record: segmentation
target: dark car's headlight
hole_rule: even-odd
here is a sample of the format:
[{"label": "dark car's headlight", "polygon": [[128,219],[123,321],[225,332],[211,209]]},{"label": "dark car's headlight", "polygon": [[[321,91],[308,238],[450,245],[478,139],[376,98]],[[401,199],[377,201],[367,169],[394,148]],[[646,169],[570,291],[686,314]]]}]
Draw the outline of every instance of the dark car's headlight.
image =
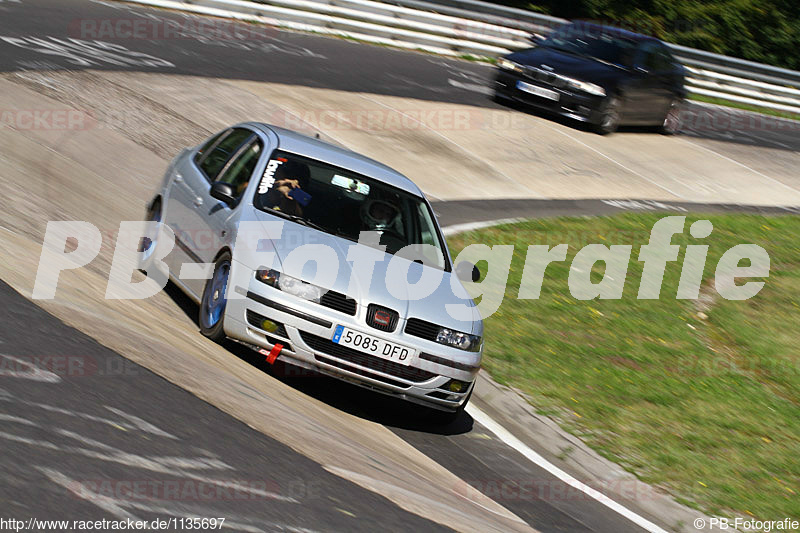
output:
[{"label": "dark car's headlight", "polygon": [[258,269],[255,274],[258,280],[277,289],[300,298],[318,303],[320,302],[321,297],[325,294],[326,290],[320,287],[281,273],[274,269]]},{"label": "dark car's headlight", "polygon": [[596,84],[574,79],[567,79],[568,86],[572,89],[577,90],[591,94],[599,96],[605,96],[606,92],[604,88]]},{"label": "dark car's headlight", "polygon": [[515,62],[504,58],[499,59],[497,64],[500,69],[518,72],[522,72],[522,66]]},{"label": "dark car's headlight", "polygon": [[434,342],[467,351],[478,351],[480,348],[482,339],[478,336],[468,334],[447,328],[441,328],[437,334]]}]

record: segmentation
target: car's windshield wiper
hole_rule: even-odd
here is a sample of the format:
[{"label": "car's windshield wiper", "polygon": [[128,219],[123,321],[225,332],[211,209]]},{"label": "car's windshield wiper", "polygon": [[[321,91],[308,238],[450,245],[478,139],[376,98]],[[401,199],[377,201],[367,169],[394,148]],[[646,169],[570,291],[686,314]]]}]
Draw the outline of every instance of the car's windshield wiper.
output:
[{"label": "car's windshield wiper", "polygon": [[292,221],[301,224],[318,230],[327,233],[331,233],[330,230],[320,225],[298,215],[286,214],[287,218]]},{"label": "car's windshield wiper", "polygon": [[327,233],[332,233],[329,229],[322,226],[309,220],[297,215],[286,213],[276,209],[270,209],[271,213],[283,218],[290,220],[299,224],[307,226],[318,230]]}]

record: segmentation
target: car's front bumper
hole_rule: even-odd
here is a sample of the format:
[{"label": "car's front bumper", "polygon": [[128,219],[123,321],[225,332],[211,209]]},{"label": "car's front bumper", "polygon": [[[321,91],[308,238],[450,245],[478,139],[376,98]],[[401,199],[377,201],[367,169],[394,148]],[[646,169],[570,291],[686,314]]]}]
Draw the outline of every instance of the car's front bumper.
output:
[{"label": "car's front bumper", "polygon": [[[576,91],[550,84],[545,81],[532,78],[522,73],[498,68],[493,84],[496,96],[531,106],[544,111],[583,122],[598,124],[601,120],[601,113],[604,97]],[[558,93],[558,100],[552,100],[526,92],[518,88],[517,83],[519,81]]]},{"label": "car's front bumper", "polygon": [[[402,333],[404,320],[399,324],[395,333],[387,334],[374,330],[359,321],[359,316],[352,316],[288,295],[254,280],[245,287],[241,279],[239,284],[233,284],[234,298],[229,297],[225,315],[225,332],[229,337],[270,351],[278,343],[283,345],[278,359],[302,368],[309,369],[412,402],[443,410],[455,410],[464,402],[473,387],[479,368],[479,362],[467,369],[463,364],[457,368],[418,358],[407,366],[370,355],[333,343],[331,339],[337,325],[343,325],[386,340],[414,348],[428,354],[432,353],[443,360],[450,360],[446,352],[456,349],[441,346],[437,349],[428,345],[433,343]],[[448,389],[451,379],[470,384],[462,391],[457,393]],[[261,327],[264,317],[278,324],[278,329],[271,332]],[[479,361],[480,354],[471,354]]]}]

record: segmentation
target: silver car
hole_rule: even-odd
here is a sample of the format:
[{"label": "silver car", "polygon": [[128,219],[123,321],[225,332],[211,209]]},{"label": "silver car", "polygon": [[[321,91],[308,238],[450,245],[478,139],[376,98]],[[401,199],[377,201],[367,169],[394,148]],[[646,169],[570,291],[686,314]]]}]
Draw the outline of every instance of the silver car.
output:
[{"label": "silver car", "polygon": [[[257,348],[271,364],[278,359],[295,366],[309,369],[448,413],[459,414],[469,400],[481,362],[484,324],[460,281],[477,281],[478,269],[466,262],[454,269],[443,235],[428,201],[415,183],[385,165],[334,145],[284,129],[260,123],[242,123],[222,131],[195,148],[184,150],[172,161],[159,188],[148,206],[148,218],[162,232],[151,232],[142,242],[143,270],[150,271],[156,263],[169,268],[169,279],[199,305],[199,326],[204,335],[219,342],[227,337]],[[167,227],[175,235],[175,246],[167,253],[164,234]],[[441,281],[422,288],[412,284],[424,278]],[[462,313],[454,318],[448,307],[457,305]]]}]

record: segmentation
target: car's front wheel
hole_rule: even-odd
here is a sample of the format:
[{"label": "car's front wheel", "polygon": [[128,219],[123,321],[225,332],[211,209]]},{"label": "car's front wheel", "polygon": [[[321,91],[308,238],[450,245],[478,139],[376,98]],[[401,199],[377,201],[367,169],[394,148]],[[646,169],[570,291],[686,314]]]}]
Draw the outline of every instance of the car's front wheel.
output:
[{"label": "car's front wheel", "polygon": [[231,254],[226,251],[216,260],[212,277],[207,281],[200,304],[198,322],[203,335],[216,342],[220,342],[225,339],[224,326],[224,317],[227,300],[226,291],[231,268]]},{"label": "car's front wheel", "polygon": [[620,124],[621,116],[622,101],[620,97],[616,95],[609,95],[604,101],[601,108],[600,118],[595,127],[596,132],[602,135],[607,135],[616,131]]}]

